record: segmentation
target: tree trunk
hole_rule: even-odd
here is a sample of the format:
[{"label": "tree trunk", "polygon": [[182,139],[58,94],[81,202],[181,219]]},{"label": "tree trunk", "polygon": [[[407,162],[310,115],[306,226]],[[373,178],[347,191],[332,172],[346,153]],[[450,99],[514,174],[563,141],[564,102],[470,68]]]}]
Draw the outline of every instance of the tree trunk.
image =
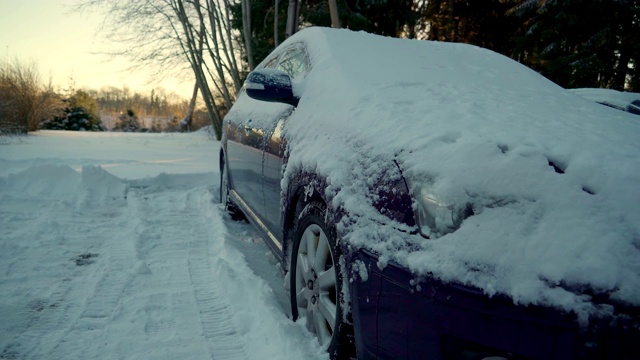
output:
[{"label": "tree trunk", "polygon": [[194,87],[192,95],[184,122],[185,124],[186,130],[187,132],[191,132],[192,117],[194,112],[199,86],[198,88],[197,80],[194,85]]},{"label": "tree trunk", "polygon": [[274,48],[278,46],[279,44],[279,33],[278,29],[279,15],[279,0],[275,0],[274,9]]},{"label": "tree trunk", "polygon": [[[203,68],[203,46],[205,31],[205,24],[200,20],[198,38],[197,42],[194,37],[194,33],[192,25],[189,21],[185,10],[181,0],[174,0],[176,5],[174,9],[183,28],[184,34],[187,38],[186,45],[182,44],[183,48],[192,68],[198,86],[214,129],[217,139],[220,139],[222,130],[222,119],[216,105]],[[199,0],[195,0],[196,6],[199,6]]]},{"label": "tree trunk", "polygon": [[331,26],[334,28],[341,28],[337,4],[337,0],[328,0],[329,7],[331,20]]},{"label": "tree trunk", "polygon": [[253,50],[252,44],[251,27],[251,11],[250,0],[241,0],[241,5],[243,20],[243,36],[244,34],[246,53],[250,72],[254,69]]},{"label": "tree trunk", "polygon": [[298,0],[289,0],[286,31],[286,36],[289,37],[293,35],[297,31],[298,25]]}]

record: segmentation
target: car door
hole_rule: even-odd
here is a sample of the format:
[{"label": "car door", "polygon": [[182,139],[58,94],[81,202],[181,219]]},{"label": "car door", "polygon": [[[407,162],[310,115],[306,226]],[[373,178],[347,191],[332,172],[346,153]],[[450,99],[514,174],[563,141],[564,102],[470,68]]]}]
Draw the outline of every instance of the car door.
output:
[{"label": "car door", "polygon": [[[279,222],[279,216],[273,213],[272,205],[274,200],[273,191],[266,192],[271,196],[269,202],[270,206],[268,212],[265,201],[265,192],[263,186],[264,169],[266,153],[272,154],[271,150],[266,152],[279,120],[287,117],[293,111],[293,107],[287,104],[266,102],[252,99],[241,91],[233,108],[225,118],[227,133],[227,163],[231,187],[246,205],[260,221],[264,222],[268,229],[276,235]],[[294,79],[307,70],[307,60],[300,56],[305,52],[300,49],[301,44],[294,44],[282,51],[269,57],[261,68],[278,68],[288,73]],[[269,160],[270,170],[274,166],[281,168],[283,153],[276,153],[280,160],[276,160],[280,165],[273,165],[273,161]],[[277,176],[278,193],[277,200],[279,205],[279,181],[280,171],[276,175],[271,171],[266,171],[269,177]],[[300,64],[301,58],[305,63]],[[270,189],[272,184],[268,181]]]},{"label": "car door", "polygon": [[[225,117],[227,138],[227,147],[226,151],[227,167],[229,174],[230,185],[246,205],[255,211],[263,207],[264,203],[262,187],[262,162],[264,142],[264,132],[259,127],[254,125],[252,114],[243,110],[231,112]],[[247,101],[247,97],[244,93],[238,97],[237,102]]]},{"label": "car door", "polygon": [[[270,125],[265,144],[263,172],[263,184],[265,205],[264,218],[265,225],[278,239],[282,239],[281,221],[283,212],[281,206],[281,181],[283,173],[284,158],[286,150],[286,140],[283,133],[284,124],[295,109],[289,106],[289,109],[276,117]],[[278,62],[277,68],[287,73],[291,78],[293,82],[300,81],[311,70],[310,62],[304,46],[300,43],[294,45],[283,53]]]},{"label": "car door", "polygon": [[[277,116],[291,106],[290,105],[262,102],[252,99],[245,94],[244,87],[240,92],[232,109],[225,117],[225,123],[227,139],[226,155],[230,186],[241,199],[245,206],[249,207],[252,212],[259,216],[264,212],[264,194],[262,186],[263,156],[266,138],[265,128],[269,128],[273,118]],[[274,56],[262,67],[273,67],[277,65],[278,56]]]}]

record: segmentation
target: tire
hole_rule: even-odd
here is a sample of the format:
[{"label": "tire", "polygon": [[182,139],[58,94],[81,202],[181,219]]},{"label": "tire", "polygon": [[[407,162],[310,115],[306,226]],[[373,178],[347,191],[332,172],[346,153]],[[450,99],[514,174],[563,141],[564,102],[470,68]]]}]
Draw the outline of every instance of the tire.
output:
[{"label": "tire", "polygon": [[234,221],[241,221],[246,219],[244,215],[237,207],[230,198],[229,193],[229,188],[228,177],[226,167],[226,163],[223,163],[221,168],[220,175],[220,203],[224,205],[226,211]]},{"label": "tire", "polygon": [[353,340],[353,329],[351,325],[344,321],[344,295],[342,291],[342,273],[339,260],[341,253],[336,242],[335,225],[325,223],[326,207],[320,202],[311,202],[305,206],[297,216],[297,220],[293,230],[293,244],[290,265],[290,298],[293,321],[305,315],[307,329],[316,335],[321,346],[326,349],[332,359],[342,359],[349,358],[355,355]]}]

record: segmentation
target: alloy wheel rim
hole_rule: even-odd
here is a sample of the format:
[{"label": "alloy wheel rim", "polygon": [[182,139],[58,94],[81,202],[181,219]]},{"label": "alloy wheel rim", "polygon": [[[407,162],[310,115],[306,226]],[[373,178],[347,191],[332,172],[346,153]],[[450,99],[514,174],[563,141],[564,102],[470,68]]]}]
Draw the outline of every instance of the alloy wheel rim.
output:
[{"label": "alloy wheel rim", "polygon": [[299,314],[306,314],[306,323],[309,331],[316,334],[320,343],[324,348],[328,348],[335,330],[338,305],[338,296],[335,263],[326,234],[318,225],[312,224],[305,229],[301,238],[297,256],[296,275],[296,302]]}]

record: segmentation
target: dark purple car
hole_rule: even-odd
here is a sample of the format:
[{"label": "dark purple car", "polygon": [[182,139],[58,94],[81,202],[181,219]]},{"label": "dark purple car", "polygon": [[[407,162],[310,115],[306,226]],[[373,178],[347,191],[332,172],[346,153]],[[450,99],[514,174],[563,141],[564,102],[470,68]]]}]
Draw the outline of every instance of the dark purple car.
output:
[{"label": "dark purple car", "polygon": [[[292,319],[306,317],[306,325],[333,358],[393,359],[640,359],[640,337],[637,283],[639,244],[636,220],[640,220],[637,166],[640,153],[633,141],[640,132],[636,119],[615,121],[620,130],[598,121],[600,107],[567,92],[522,66],[493,52],[466,45],[390,39],[359,33],[315,28],[302,31],[277,48],[250,75],[224,122],[220,154],[221,200],[233,217],[245,217],[255,226],[282,265],[290,285]],[[626,147],[631,156],[620,155],[610,143]],[[600,170],[616,180],[613,191]]]}]

